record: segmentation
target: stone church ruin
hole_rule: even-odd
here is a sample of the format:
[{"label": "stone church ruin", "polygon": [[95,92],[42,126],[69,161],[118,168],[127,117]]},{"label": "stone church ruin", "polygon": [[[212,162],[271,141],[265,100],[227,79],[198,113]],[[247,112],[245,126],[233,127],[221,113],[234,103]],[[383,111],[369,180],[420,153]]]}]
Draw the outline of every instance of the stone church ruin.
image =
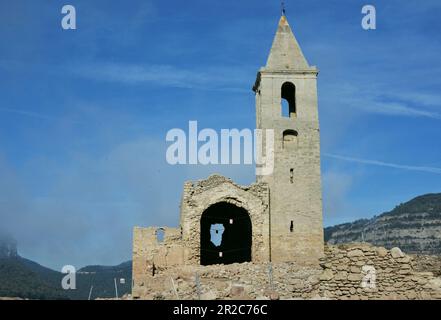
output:
[{"label": "stone church ruin", "polygon": [[[359,286],[363,276],[362,265],[377,261],[390,273],[403,268],[396,278],[401,280],[409,271],[420,284],[431,281],[430,275],[424,275],[422,280],[414,274],[407,258],[401,255],[397,263],[390,253],[363,246],[357,249],[325,248],[323,236],[320,149],[317,91],[317,67],[309,66],[284,14],[279,22],[266,65],[259,70],[253,87],[256,103],[256,129],[274,129],[274,169],[271,175],[256,176],[256,182],[248,186],[238,185],[230,179],[219,175],[211,175],[205,180],[185,182],[180,207],[180,223],[178,228],[135,227],[133,235],[133,297],[151,299],[168,298],[201,299],[274,297],[274,291],[282,298],[323,296],[337,299],[352,296],[370,298],[386,297],[397,292],[389,288],[388,277],[377,274],[377,283],[385,290],[383,295],[377,291],[365,291]],[[417,297],[423,290],[421,286],[414,290],[408,298]],[[411,286],[413,282],[406,279],[406,285]]]},{"label": "stone church ruin", "polygon": [[[202,181],[185,183],[182,199],[179,228],[136,227],[134,231],[133,274],[135,289],[141,278],[154,276],[156,269],[170,266],[224,264],[247,262],[259,263],[270,262],[295,262],[301,265],[317,265],[324,252],[321,195],[319,130],[316,81],[318,70],[309,66],[296,39],[293,34],[285,16],[281,16],[266,66],[259,70],[253,89],[256,99],[257,129],[273,129],[275,133],[274,168],[273,173],[267,176],[257,176],[256,183],[249,186],[239,186],[229,179],[218,175],[213,175]],[[220,244],[216,245],[211,241],[212,233],[222,231]],[[288,104],[288,113],[282,113],[282,104]],[[157,232],[165,232],[162,241],[158,241]],[[222,230],[211,228],[218,225]]]}]

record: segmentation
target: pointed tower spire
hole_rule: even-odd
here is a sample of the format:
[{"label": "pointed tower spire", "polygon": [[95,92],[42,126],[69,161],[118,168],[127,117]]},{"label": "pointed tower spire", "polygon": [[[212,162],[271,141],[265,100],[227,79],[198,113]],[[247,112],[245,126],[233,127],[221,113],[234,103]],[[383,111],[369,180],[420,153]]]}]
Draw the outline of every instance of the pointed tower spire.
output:
[{"label": "pointed tower spire", "polygon": [[265,69],[270,70],[304,70],[309,69],[309,65],[303,54],[301,49],[288,23],[286,16],[283,13],[279,22],[278,27],[266,65]]}]

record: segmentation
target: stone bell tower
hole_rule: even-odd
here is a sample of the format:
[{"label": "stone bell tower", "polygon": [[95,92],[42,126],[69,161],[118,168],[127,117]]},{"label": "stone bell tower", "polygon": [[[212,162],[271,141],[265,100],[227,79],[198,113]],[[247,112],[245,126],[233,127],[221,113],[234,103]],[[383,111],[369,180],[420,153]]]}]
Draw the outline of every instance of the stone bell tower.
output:
[{"label": "stone bell tower", "polygon": [[309,66],[295,37],[292,32],[285,15],[281,16],[266,66],[259,70],[254,88],[256,99],[256,111],[257,129],[274,129],[274,167],[272,174],[257,176],[257,181],[267,182],[270,188],[270,250],[271,260],[275,262],[285,262],[290,261],[302,264],[317,264],[324,251],[320,158],[320,144],[317,97],[317,79],[318,71],[316,67]]}]

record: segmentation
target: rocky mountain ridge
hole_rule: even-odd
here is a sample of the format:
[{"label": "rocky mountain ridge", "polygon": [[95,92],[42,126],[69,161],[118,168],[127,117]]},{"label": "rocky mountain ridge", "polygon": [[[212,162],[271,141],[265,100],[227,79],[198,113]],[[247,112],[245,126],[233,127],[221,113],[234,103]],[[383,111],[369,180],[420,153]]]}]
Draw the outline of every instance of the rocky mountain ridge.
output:
[{"label": "rocky mountain ridge", "polygon": [[441,255],[441,193],[436,194],[428,194],[417,197],[405,203],[400,204],[391,211],[381,214],[370,219],[363,219],[352,222],[325,228],[325,241],[330,244],[334,244],[356,242],[366,242],[378,246],[382,246],[388,248],[398,247],[407,253],[431,255]]}]

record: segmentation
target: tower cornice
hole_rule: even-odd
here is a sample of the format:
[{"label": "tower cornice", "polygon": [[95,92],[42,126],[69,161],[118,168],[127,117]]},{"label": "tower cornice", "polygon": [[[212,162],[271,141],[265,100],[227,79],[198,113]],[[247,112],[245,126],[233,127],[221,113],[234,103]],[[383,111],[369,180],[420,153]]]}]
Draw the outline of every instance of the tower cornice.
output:
[{"label": "tower cornice", "polygon": [[319,72],[318,68],[314,66],[311,67],[303,70],[302,69],[294,70],[269,70],[264,67],[260,69],[258,73],[257,74],[255,82],[252,88],[254,92],[257,92],[258,88],[259,88],[262,76],[267,76],[265,75],[271,76],[282,77],[287,78],[289,75],[289,77],[304,76],[311,76],[315,78],[318,76]]}]

